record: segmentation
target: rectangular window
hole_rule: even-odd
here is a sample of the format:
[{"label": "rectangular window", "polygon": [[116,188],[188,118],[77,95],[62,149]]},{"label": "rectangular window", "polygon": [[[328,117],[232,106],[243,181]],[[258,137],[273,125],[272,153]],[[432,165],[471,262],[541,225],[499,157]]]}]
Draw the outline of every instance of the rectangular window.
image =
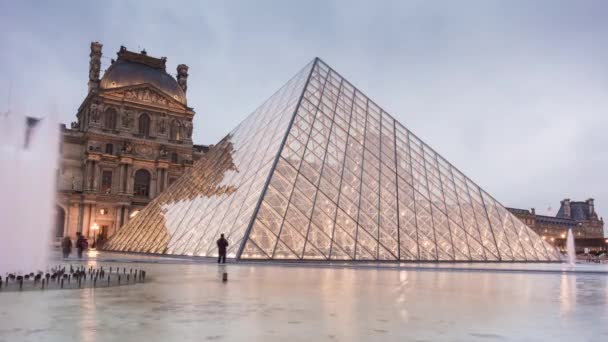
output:
[{"label": "rectangular window", "polygon": [[107,193],[111,192],[112,182],[112,171],[108,170],[104,170],[103,172],[102,170],[102,178],[101,191]]}]

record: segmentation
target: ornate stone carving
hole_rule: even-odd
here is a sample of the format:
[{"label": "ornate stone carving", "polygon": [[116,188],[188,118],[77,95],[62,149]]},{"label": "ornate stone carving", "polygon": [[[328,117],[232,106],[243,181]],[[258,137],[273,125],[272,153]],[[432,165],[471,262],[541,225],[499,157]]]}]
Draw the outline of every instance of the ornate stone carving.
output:
[{"label": "ornate stone carving", "polygon": [[134,100],[150,103],[163,105],[167,105],[167,99],[163,96],[154,91],[147,89],[139,89],[135,90],[125,90],[124,95],[125,99]]},{"label": "ornate stone carving", "polygon": [[177,67],[177,81],[179,85],[186,94],[187,88],[188,71],[189,67],[187,65],[183,64],[179,64]]},{"label": "ornate stone carving", "polygon": [[168,156],[168,152],[165,146],[163,145],[161,145],[159,151],[159,156],[162,158],[166,158]]},{"label": "ornate stone carving", "polygon": [[125,142],[123,146],[122,151],[124,153],[132,153],[133,148],[130,142]]},{"label": "ornate stone carving", "polygon": [[79,123],[75,121],[73,122],[71,122],[70,127],[71,125],[71,129],[78,129],[79,127]]},{"label": "ornate stone carving", "polygon": [[189,139],[192,137],[192,131],[193,127],[192,122],[186,121],[183,124],[184,132],[186,137]]},{"label": "ornate stone carving", "polygon": [[97,42],[91,42],[90,51],[90,56],[89,79],[88,86],[90,91],[96,90],[99,86],[100,79],[99,77],[101,66],[102,47],[103,45]]},{"label": "ornate stone carving", "polygon": [[92,122],[96,123],[99,122],[100,118],[100,114],[103,109],[103,106],[96,100],[91,103],[89,111],[90,117]]},{"label": "ornate stone carving", "polygon": [[154,156],[153,157],[154,152],[151,146],[145,145],[136,145],[135,149],[135,153],[140,156],[142,156],[148,158],[153,158]]},{"label": "ornate stone carving", "polygon": [[162,118],[159,118],[157,122],[157,129],[158,133],[163,135],[166,134],[166,128],[167,122],[166,124],[166,119]]},{"label": "ornate stone carving", "polygon": [[134,111],[129,109],[125,109],[122,116],[122,126],[126,128],[131,128],[133,124],[134,116]]}]

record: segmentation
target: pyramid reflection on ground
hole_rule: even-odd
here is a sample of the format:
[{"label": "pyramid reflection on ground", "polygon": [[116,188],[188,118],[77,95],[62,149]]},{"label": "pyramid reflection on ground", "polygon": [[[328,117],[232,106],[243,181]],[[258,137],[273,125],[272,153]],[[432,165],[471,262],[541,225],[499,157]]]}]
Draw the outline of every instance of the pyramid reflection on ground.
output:
[{"label": "pyramid reflection on ground", "polygon": [[217,256],[215,242],[220,233],[225,233],[231,243],[228,257],[243,259],[402,261],[558,261],[560,256],[553,248],[494,199],[317,57],[219,143],[174,184],[155,199],[111,239],[104,248],[109,250],[196,256]]}]

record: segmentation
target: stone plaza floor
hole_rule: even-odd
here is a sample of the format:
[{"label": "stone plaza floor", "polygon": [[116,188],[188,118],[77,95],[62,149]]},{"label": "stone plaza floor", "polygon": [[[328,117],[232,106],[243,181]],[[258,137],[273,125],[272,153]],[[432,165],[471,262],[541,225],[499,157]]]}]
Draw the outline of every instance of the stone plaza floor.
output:
[{"label": "stone plaza floor", "polygon": [[[0,341],[245,341],[570,341],[600,341],[608,338],[608,265],[583,265],[579,267],[585,273],[562,273],[563,265],[476,265],[406,265],[402,268],[369,265],[360,267],[319,267],[314,265],[238,264],[217,265],[211,262],[142,256],[99,253],[83,263],[90,265],[109,267],[118,265],[148,270],[147,283],[109,288],[0,293]],[[228,272],[229,282],[221,282],[221,273]]]}]

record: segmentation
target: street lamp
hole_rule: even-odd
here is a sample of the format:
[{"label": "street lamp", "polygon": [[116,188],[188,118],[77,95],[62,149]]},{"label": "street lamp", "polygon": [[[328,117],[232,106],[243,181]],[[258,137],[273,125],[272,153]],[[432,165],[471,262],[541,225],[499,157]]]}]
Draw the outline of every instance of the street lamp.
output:
[{"label": "street lamp", "polygon": [[94,239],[92,247],[92,249],[96,249],[97,237],[98,232],[99,228],[98,224],[95,222],[91,227],[91,229],[94,233]]}]

